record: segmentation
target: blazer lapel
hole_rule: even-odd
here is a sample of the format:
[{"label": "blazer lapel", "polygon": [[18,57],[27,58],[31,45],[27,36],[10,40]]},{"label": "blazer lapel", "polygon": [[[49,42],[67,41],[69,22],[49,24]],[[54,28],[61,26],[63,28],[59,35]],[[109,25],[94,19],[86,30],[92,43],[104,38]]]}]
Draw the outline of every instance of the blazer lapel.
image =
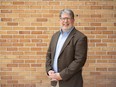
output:
[{"label": "blazer lapel", "polygon": [[71,38],[73,38],[73,37],[75,33],[75,28],[74,28],[69,35],[64,44],[59,55],[60,56],[63,51],[69,42],[70,42]]}]

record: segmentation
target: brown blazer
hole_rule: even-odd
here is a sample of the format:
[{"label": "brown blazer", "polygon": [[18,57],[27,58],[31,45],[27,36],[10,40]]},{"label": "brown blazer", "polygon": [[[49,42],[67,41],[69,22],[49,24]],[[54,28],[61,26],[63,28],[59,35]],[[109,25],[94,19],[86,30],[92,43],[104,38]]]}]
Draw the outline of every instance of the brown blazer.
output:
[{"label": "brown blazer", "polygon": [[[83,65],[84,66],[87,56],[87,37],[82,33],[74,28],[71,32],[64,44],[59,56],[58,61],[58,70],[63,80],[59,81],[59,87],[83,87],[82,69]],[[46,72],[48,73],[49,70],[53,70],[53,67],[52,67],[54,60],[54,56],[57,43],[60,32],[61,31],[59,31],[55,33],[52,37],[48,50],[46,57]]]}]

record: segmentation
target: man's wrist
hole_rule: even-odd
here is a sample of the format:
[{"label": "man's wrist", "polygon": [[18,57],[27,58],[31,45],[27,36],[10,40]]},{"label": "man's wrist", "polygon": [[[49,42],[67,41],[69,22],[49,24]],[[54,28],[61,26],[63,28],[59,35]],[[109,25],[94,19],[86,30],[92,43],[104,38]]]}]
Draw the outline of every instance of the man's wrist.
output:
[{"label": "man's wrist", "polygon": [[62,80],[61,75],[60,77],[60,73],[56,73],[57,78],[58,80]]}]

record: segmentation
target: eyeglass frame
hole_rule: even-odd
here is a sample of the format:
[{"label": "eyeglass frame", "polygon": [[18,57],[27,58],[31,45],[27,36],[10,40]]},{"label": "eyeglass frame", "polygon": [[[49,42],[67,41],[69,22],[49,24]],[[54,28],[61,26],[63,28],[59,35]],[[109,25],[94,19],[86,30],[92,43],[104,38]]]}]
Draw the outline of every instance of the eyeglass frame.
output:
[{"label": "eyeglass frame", "polygon": [[74,18],[70,18],[66,17],[65,18],[61,18],[59,19],[63,21],[68,20],[68,21]]}]

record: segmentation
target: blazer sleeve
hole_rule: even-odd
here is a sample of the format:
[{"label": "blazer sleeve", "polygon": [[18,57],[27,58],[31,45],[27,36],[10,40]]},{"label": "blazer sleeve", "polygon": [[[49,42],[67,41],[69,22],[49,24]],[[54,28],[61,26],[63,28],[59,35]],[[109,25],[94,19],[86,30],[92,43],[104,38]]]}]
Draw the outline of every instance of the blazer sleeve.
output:
[{"label": "blazer sleeve", "polygon": [[73,75],[77,73],[81,70],[82,70],[83,65],[84,66],[87,56],[87,37],[85,36],[83,37],[81,37],[76,43],[75,48],[75,52],[74,59],[70,64],[70,65],[61,71],[60,74],[63,80],[67,80],[71,78]]}]

